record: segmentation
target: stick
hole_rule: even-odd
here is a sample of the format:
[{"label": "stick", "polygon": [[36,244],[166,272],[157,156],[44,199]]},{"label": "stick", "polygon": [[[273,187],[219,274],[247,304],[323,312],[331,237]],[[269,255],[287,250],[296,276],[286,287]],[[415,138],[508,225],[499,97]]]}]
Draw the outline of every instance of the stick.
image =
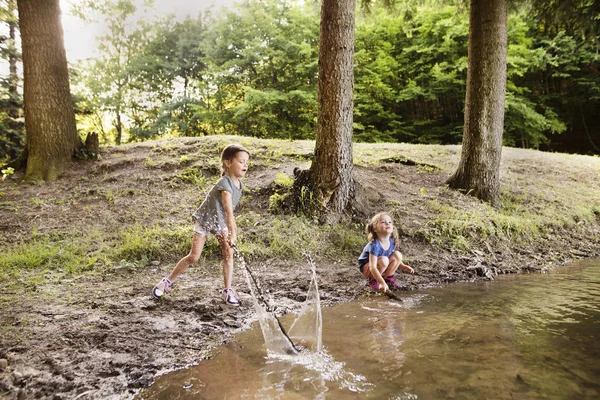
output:
[{"label": "stick", "polygon": [[244,258],[236,245],[232,243],[232,247],[237,258],[239,262],[243,265],[245,269],[249,274],[257,290],[257,299],[261,301],[265,306],[267,311],[271,313],[277,322],[279,327],[281,331],[292,347],[298,354],[300,351],[295,345],[289,336],[278,317],[274,314],[274,309],[267,301],[264,295],[259,281],[252,270],[248,266]]},{"label": "stick", "polygon": [[391,299],[401,302],[404,301],[393,292],[389,290],[385,292],[385,296],[386,295]]}]

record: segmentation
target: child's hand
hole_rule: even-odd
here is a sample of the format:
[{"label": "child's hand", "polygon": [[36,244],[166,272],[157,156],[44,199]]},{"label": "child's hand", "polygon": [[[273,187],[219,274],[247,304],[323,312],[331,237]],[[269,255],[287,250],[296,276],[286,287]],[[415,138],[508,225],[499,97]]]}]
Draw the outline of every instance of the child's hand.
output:
[{"label": "child's hand", "polygon": [[404,265],[403,268],[404,271],[411,274],[415,274],[413,273],[415,272],[413,268],[407,265]]},{"label": "child's hand", "polygon": [[382,286],[380,283],[380,288],[379,288],[381,292],[385,294],[385,293],[389,291],[389,287],[388,286],[386,282],[385,284],[385,280]]},{"label": "child's hand", "polygon": [[228,240],[230,247],[234,247],[236,245],[237,239],[236,234],[234,233],[230,233],[228,237]]}]

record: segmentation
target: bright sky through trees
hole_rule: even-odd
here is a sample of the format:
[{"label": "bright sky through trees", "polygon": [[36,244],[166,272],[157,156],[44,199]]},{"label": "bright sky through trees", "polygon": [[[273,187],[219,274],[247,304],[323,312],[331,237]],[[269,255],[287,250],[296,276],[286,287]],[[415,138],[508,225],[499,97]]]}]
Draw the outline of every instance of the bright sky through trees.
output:
[{"label": "bright sky through trees", "polygon": [[[72,4],[78,4],[79,0],[60,0],[60,4],[63,15],[62,17],[65,40],[65,46],[69,62],[94,56],[94,52],[97,47],[95,38],[102,33],[103,27],[101,22],[91,25],[87,25],[78,18],[71,14]],[[154,7],[157,11],[157,14],[175,14],[178,20],[182,20],[188,15],[194,17],[202,10],[212,7],[216,9],[229,6],[236,2],[233,0],[154,0]],[[141,6],[143,0],[133,0]]]}]

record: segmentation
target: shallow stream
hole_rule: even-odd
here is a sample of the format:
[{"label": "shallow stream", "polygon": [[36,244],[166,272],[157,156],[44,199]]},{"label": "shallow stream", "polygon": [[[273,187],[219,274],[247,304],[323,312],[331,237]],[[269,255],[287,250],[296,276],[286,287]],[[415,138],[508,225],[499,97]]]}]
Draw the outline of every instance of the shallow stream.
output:
[{"label": "shallow stream", "polygon": [[195,366],[161,376],[150,388],[139,394],[140,399],[423,399],[600,399],[600,260],[590,260],[544,274],[499,277],[494,282],[454,284],[441,288],[405,293],[402,304],[381,296],[322,309],[322,351],[288,356],[267,355],[262,334],[258,326],[237,336],[233,342],[217,350],[214,357]]}]

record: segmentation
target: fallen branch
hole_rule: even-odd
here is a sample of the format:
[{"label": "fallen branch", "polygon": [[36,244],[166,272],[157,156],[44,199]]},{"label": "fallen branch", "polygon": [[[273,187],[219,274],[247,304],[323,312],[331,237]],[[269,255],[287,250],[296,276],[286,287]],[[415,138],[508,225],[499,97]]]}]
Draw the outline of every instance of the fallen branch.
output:
[{"label": "fallen branch", "polygon": [[401,302],[403,302],[404,301],[393,292],[389,290],[385,292],[385,295],[389,297],[391,299]]}]

